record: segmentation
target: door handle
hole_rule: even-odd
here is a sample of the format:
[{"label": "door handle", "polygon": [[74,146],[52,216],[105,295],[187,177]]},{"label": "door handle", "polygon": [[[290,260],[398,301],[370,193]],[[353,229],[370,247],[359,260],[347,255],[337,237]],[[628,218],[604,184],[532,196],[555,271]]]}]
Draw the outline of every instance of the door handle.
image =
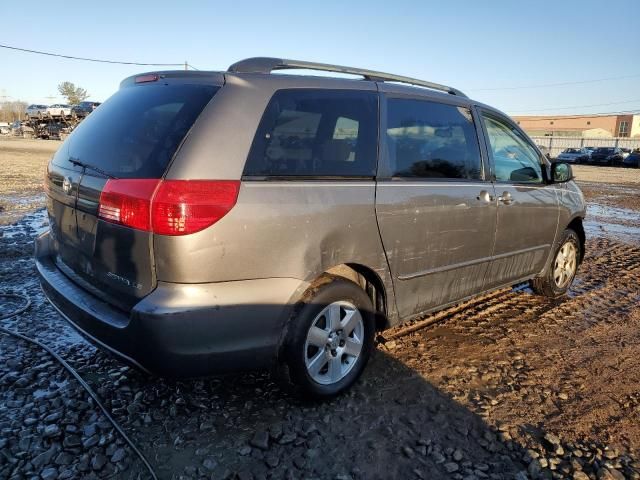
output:
[{"label": "door handle", "polygon": [[502,195],[498,197],[498,201],[506,205],[508,205],[512,203],[513,202],[513,198],[511,194],[508,192],[503,192],[503,194]]},{"label": "door handle", "polygon": [[481,202],[489,203],[493,201],[494,197],[490,195],[488,191],[484,190],[482,190],[477,197],[476,197],[478,201],[483,201]]}]

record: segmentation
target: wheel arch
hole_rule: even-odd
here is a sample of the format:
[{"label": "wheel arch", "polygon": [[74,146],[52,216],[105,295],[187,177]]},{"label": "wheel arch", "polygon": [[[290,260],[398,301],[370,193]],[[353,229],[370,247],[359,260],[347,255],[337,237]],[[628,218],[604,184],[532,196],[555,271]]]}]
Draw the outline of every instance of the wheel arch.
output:
[{"label": "wheel arch", "polygon": [[374,270],[367,266],[356,263],[343,263],[332,267],[326,270],[322,273],[344,278],[358,284],[367,294],[371,300],[375,310],[376,320],[376,330],[379,331],[386,329],[390,326],[388,315],[388,297],[384,283],[380,277]]},{"label": "wheel arch", "polygon": [[578,236],[580,241],[580,255],[579,262],[581,263],[584,257],[585,253],[586,236],[583,224],[583,217],[577,216],[572,219],[569,223],[566,228],[574,230]]}]

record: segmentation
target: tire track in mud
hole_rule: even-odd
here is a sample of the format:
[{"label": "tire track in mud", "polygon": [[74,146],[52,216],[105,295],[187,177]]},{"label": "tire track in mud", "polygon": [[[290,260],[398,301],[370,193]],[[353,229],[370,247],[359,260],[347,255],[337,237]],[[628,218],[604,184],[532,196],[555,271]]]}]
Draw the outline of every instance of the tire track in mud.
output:
[{"label": "tire track in mud", "polygon": [[598,257],[594,261],[584,266],[588,269],[585,273],[586,280],[578,283],[578,288],[564,301],[545,313],[540,318],[540,322],[565,323],[572,333],[600,322],[610,323],[627,315],[638,303],[638,294],[640,286],[640,249],[623,244],[614,244]]},{"label": "tire track in mud", "polygon": [[[548,459],[542,439],[546,431],[559,435],[565,448],[594,449],[592,460],[601,465],[607,461],[602,452],[611,447],[630,454],[630,470],[640,474],[640,463],[632,458],[640,457],[640,406],[637,387],[640,383],[640,369],[637,364],[640,349],[640,247],[603,238],[587,241],[587,254],[569,295],[555,301],[535,295],[525,288],[506,290],[448,310],[435,324],[436,313],[415,323],[419,328],[407,331],[396,329],[392,348],[381,346],[416,371],[425,379],[500,430],[503,434]],[[556,461],[570,463],[570,455]]]},{"label": "tire track in mud", "polygon": [[594,311],[598,319],[604,319],[608,315],[602,315],[601,309],[606,312],[629,303],[629,297],[634,289],[625,288],[638,283],[638,269],[640,269],[640,249],[604,239],[599,239],[587,246],[591,253],[587,255],[581,267],[575,284],[571,289],[568,296],[559,300],[551,300],[520,289],[502,289],[468,301],[422,318],[407,325],[389,330],[382,336],[385,341],[399,339],[436,325],[440,325],[450,322],[466,328],[484,328],[487,320],[494,323],[516,318],[523,320],[535,320],[539,323],[560,318],[575,317],[585,310]]},{"label": "tire track in mud", "polygon": [[418,319],[398,327],[389,330],[381,337],[386,341],[402,337],[428,327],[436,323],[444,322],[460,313],[464,313],[471,310],[484,307],[489,308],[494,305],[502,304],[505,300],[512,292],[510,289],[502,289],[453,306]]},{"label": "tire track in mud", "polygon": [[[523,346],[523,339],[529,338],[538,344],[541,336],[558,335],[565,337],[590,328],[593,324],[621,321],[638,303],[638,281],[640,265],[640,249],[630,246],[604,240],[593,241],[590,249],[593,253],[586,258],[580,273],[579,287],[568,296],[560,300],[550,300],[522,290],[503,291],[489,300],[480,299],[472,305],[449,309],[439,322],[433,323],[434,314],[421,321],[426,323],[423,329],[408,331],[405,335],[401,330],[392,337],[402,343],[413,343],[428,340],[430,331],[443,327],[460,338],[468,348],[479,343],[485,346],[494,344],[501,349],[507,348],[517,357],[535,345]],[[464,360],[483,361],[495,353],[495,349],[487,349],[479,358]],[[499,342],[510,337],[509,346]]]}]

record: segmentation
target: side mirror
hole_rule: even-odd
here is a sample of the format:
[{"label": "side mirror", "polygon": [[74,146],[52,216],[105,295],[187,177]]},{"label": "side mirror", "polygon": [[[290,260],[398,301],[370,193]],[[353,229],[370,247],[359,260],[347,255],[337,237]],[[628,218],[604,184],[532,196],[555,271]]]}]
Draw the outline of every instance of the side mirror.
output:
[{"label": "side mirror", "polygon": [[567,182],[573,179],[573,174],[571,166],[567,163],[561,162],[556,162],[551,165],[552,175],[552,179],[553,183],[562,183]]}]

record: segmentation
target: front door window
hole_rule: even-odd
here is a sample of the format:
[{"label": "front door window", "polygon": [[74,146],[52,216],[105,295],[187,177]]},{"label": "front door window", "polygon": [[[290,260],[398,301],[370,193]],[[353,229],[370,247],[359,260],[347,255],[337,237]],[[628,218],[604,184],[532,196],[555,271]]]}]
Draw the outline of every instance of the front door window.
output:
[{"label": "front door window", "polygon": [[490,152],[493,162],[496,181],[501,182],[524,183],[531,183],[538,184],[543,182],[542,169],[538,154],[534,148],[522,137],[520,132],[506,123],[484,113],[483,117],[490,144]]}]

